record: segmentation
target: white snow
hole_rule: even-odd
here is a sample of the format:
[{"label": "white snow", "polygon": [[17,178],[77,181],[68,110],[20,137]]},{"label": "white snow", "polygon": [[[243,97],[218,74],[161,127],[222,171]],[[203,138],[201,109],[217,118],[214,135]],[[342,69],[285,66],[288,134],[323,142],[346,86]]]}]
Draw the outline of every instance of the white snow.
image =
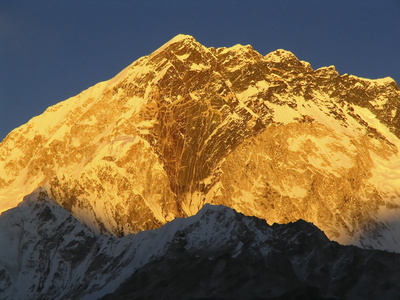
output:
[{"label": "white snow", "polygon": [[190,35],[183,34],[179,34],[177,35],[168,42],[167,41],[166,45],[176,43],[186,39],[194,40],[194,38]]},{"label": "white snow", "polygon": [[[70,134],[71,124],[95,126],[101,122],[94,113],[86,119],[85,114],[98,105],[113,103],[121,100],[126,101],[120,115],[107,125],[103,131],[91,139],[84,140],[79,135],[72,137],[71,144],[76,147],[89,143],[97,145],[93,156],[86,155],[82,160],[56,169],[56,175],[65,175],[72,182],[75,176],[79,182],[83,177],[95,184],[100,184],[96,172],[97,168],[110,166],[112,171],[129,178],[125,169],[116,167],[112,162],[102,160],[109,155],[116,159],[126,156],[133,147],[141,144],[140,149],[151,157],[156,156],[147,141],[135,134],[149,134],[156,121],[147,121],[131,124],[133,135],[117,132],[118,126],[132,121],[151,98],[158,83],[173,65],[168,59],[156,56],[171,45],[180,41],[211,54],[210,50],[199,44],[190,35],[178,35],[149,56],[141,58],[123,70],[113,78],[89,88],[78,95],[49,108],[40,116],[34,118],[16,131],[27,140],[32,140],[37,135],[42,135],[46,146],[55,141],[63,142]],[[289,151],[303,152],[309,163],[319,169],[336,176],[354,166],[354,160],[357,153],[354,141],[359,143],[366,134],[365,128],[352,118],[348,111],[351,107],[365,121],[380,132],[400,150],[400,140],[369,111],[356,105],[337,103],[318,88],[312,94],[313,100],[308,101],[301,97],[289,96],[282,94],[276,96],[281,105],[266,101],[266,105],[273,110],[273,120],[286,126],[305,116],[310,117],[324,129],[321,137],[316,133],[288,137]],[[374,163],[374,168],[371,172],[372,177],[368,179],[371,184],[377,187],[384,197],[391,197],[396,201],[400,194],[400,158],[396,154],[385,155],[381,150],[386,148],[379,142],[371,140],[369,153]],[[44,173],[30,176],[27,168],[19,171],[18,179],[0,192],[0,211],[4,211],[17,205],[25,195],[31,192],[46,179]],[[209,143],[221,129],[230,122],[240,123],[243,119],[238,112],[245,109],[252,117],[247,126],[250,130],[262,117],[248,107],[248,102],[254,100],[255,95],[271,87],[273,81],[263,80],[251,84],[243,91],[235,96],[240,101],[237,109],[209,135],[205,143]],[[75,208],[74,212],[81,220],[86,219],[90,227],[96,227],[97,217],[111,227],[118,226],[113,219],[113,204],[120,202],[121,198],[115,197],[116,191],[115,187],[110,187],[107,196],[111,199],[97,201],[95,196],[89,198],[90,212]],[[215,195],[221,195],[222,185],[217,182],[206,196],[200,193],[187,194],[183,207],[187,214],[195,214],[204,203],[211,202]],[[159,205],[157,196],[145,197],[144,184],[135,182],[134,194],[142,196],[146,205],[150,208],[156,219],[162,222],[172,219],[173,215],[166,216]],[[246,205],[251,208],[256,190],[262,186],[263,178],[259,178],[252,184],[254,191],[238,191],[235,199],[237,205]],[[144,97],[132,96],[120,87],[124,84],[128,84],[144,77],[151,78],[146,84]],[[281,193],[293,197],[303,197],[307,191],[302,187],[291,182],[289,177],[280,183]],[[230,71],[240,68],[248,62],[244,54],[250,50],[250,46],[236,45],[230,48],[224,48],[220,54],[231,52],[242,59]],[[383,86],[394,81],[387,77],[382,79],[373,80],[356,78],[363,82],[355,84],[357,88]],[[295,57],[291,52],[280,49],[265,56],[265,61],[276,62]],[[25,152],[18,144],[11,141],[8,145],[7,162],[20,158]],[[152,164],[150,171],[158,176],[166,176],[162,164],[158,162]],[[372,100],[371,104],[380,109],[390,100],[382,96]],[[190,65],[191,70],[199,71],[209,67],[205,64],[199,63]],[[345,120],[337,120],[332,117],[332,110],[343,114]],[[6,181],[15,178],[10,170],[1,174]],[[191,92],[191,97],[199,102],[203,100],[200,92]],[[187,61],[190,52],[175,56],[182,61]],[[211,184],[213,177],[203,179],[203,184]],[[294,109],[287,105],[289,101],[298,105]],[[269,74],[275,79],[285,80],[274,74]],[[0,163],[0,171],[6,165]],[[335,70],[331,66],[325,70]],[[395,117],[396,110],[390,112]],[[302,62],[307,68],[309,63]],[[121,207],[126,208],[126,204],[122,203]],[[309,153],[308,146],[313,148]],[[115,94],[111,93],[118,87]],[[227,80],[229,86],[233,85]]]},{"label": "white snow", "polygon": [[380,97],[374,98],[374,100],[369,101],[370,104],[374,106],[374,108],[379,109],[383,109],[385,104],[387,103],[389,99],[385,98],[381,96]]},{"label": "white snow", "polygon": [[250,85],[247,89],[241,92],[236,94],[236,97],[242,101],[245,101],[252,96],[258,93],[259,92],[258,88],[254,85]]},{"label": "white snow", "polygon": [[196,71],[200,71],[208,68],[208,66],[204,65],[206,64],[200,63],[201,64],[192,63],[190,67],[191,70]]},{"label": "white snow", "polygon": [[394,79],[390,77],[384,77],[386,78],[382,78],[374,80],[378,85],[385,85],[390,84],[394,82]]},{"label": "white snow", "polygon": [[375,115],[366,108],[360,107],[356,105],[353,106],[355,114],[359,115],[363,120],[367,122],[370,126],[374,128],[379,132],[383,134],[392,144],[400,146],[400,140],[383,124],[377,119]]},{"label": "white snow", "polygon": [[266,55],[265,58],[266,60],[271,62],[278,63],[284,60],[284,59],[294,57],[294,54],[289,51],[287,51],[283,49],[278,49]]},{"label": "white snow", "polygon": [[190,52],[186,52],[188,53],[185,53],[181,55],[176,55],[177,58],[183,62],[187,60],[186,59],[190,56]]},{"label": "white snow", "polygon": [[[333,171],[331,172],[338,174],[334,171],[341,168],[349,169],[353,167],[353,158],[357,153],[357,148],[351,143],[351,139],[347,136],[330,136],[328,135],[320,137],[312,135],[301,135],[297,137],[288,139],[289,150],[294,152],[303,151],[308,155],[311,163],[319,168],[328,172]],[[309,153],[309,150],[305,146],[311,143],[316,152]],[[330,165],[331,162],[335,164]]]},{"label": "white snow", "polygon": [[268,103],[268,107],[273,109],[274,112],[273,117],[275,122],[283,123],[285,125],[291,123],[295,121],[295,118],[300,118],[302,117],[300,113],[296,110],[286,105],[280,105],[273,103]]},{"label": "white snow", "polygon": [[25,190],[15,186],[8,186],[10,187],[3,188],[0,194],[0,211],[1,213],[6,211],[16,206],[17,206],[18,203],[22,201],[24,196],[25,196],[26,191]]},{"label": "white snow", "polygon": [[369,181],[375,186],[383,193],[391,193],[395,196],[400,200],[400,157],[397,155],[393,155],[389,157],[382,157],[377,152],[369,151],[375,167],[372,172],[372,176]]}]

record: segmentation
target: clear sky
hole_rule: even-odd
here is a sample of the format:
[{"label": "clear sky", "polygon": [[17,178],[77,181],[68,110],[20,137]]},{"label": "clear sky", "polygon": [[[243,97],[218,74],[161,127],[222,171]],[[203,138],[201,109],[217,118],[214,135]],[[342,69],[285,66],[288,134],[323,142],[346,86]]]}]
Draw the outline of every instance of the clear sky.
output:
[{"label": "clear sky", "polygon": [[100,0],[0,0],[0,141],[13,129],[25,123],[31,118],[42,113],[47,107],[75,95],[100,81],[108,80],[139,57],[149,54],[179,33],[190,34],[207,47],[232,46],[236,44],[250,44],[263,55],[280,48],[291,51],[300,59],[310,62],[314,69],[324,66],[335,65],[340,74],[346,73],[368,78],[393,77],[400,85],[400,0],[394,0],[257,0],[236,1],[232,0],[147,0],[139,1],[117,0],[110,1]]}]

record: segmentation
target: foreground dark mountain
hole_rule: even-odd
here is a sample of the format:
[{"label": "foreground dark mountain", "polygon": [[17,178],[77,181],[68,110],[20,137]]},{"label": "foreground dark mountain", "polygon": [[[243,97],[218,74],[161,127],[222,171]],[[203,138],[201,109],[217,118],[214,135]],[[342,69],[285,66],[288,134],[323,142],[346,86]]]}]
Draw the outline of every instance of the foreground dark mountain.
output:
[{"label": "foreground dark mountain", "polygon": [[37,191],[18,206],[0,216],[0,245],[7,245],[0,248],[0,299],[186,299],[190,298],[209,299],[400,299],[400,273],[399,269],[400,255],[376,250],[365,250],[352,246],[343,246],[331,241],[315,226],[304,221],[281,225],[269,226],[264,220],[244,216],[227,207],[207,205],[194,216],[184,219],[177,219],[158,229],[120,238],[95,234],[57,204],[50,201],[44,191]]},{"label": "foreground dark mountain", "polygon": [[100,83],[76,96],[47,109],[44,113],[9,134],[0,147],[0,211],[12,208],[37,187],[45,187],[51,197],[93,230],[118,236],[158,227],[175,218],[193,215],[206,203],[223,204],[243,213],[266,219],[271,222],[287,223],[302,219],[312,222],[324,231],[328,237],[345,244],[354,244],[364,247],[400,251],[400,209],[400,139],[400,89],[391,78],[373,80],[338,74],[334,67],[313,70],[309,63],[298,60],[290,51],[278,50],[264,56],[247,46],[236,45],[230,48],[206,48],[190,36],[179,35],[153,53],[136,61],[111,80]]}]

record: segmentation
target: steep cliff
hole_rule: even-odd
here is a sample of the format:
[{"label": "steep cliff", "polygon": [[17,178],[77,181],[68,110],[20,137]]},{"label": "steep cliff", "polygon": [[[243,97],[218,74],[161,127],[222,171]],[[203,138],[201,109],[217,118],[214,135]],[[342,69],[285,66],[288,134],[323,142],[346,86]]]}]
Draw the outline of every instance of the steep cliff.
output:
[{"label": "steep cliff", "polygon": [[400,159],[398,153],[400,142],[400,89],[391,78],[372,80],[339,74],[333,66],[314,70],[308,62],[301,61],[288,51],[278,50],[263,56],[249,46],[236,45],[230,48],[206,48],[190,36],[179,35],[148,56],[140,58],[112,79],[98,84],[76,96],[49,108],[45,112],[9,134],[0,145],[0,204],[2,211],[13,207],[37,187],[45,187],[49,195],[84,223],[96,231],[120,236],[158,227],[175,218],[193,215],[206,203],[226,205],[246,214],[265,219],[269,222],[288,222],[304,219],[315,224],[331,238],[345,244],[400,251],[399,221],[400,213]]}]

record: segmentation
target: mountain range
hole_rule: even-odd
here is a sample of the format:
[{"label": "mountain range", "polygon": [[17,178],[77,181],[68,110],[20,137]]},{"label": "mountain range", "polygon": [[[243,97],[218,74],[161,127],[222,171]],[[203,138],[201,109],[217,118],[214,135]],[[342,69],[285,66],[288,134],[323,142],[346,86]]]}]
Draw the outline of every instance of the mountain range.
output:
[{"label": "mountain range", "polygon": [[265,220],[245,216],[227,207],[206,204],[196,215],[186,218],[178,218],[155,230],[149,230],[119,238],[112,236],[98,235],[85,226],[67,211],[49,198],[45,190],[37,189],[15,208],[8,210],[0,216],[0,241],[3,246],[0,252],[0,299],[9,299],[218,299],[397,299],[400,294],[400,254],[376,250],[367,250],[352,246],[343,246],[331,241],[315,226],[302,220],[293,223],[268,225]]},{"label": "mountain range", "polygon": [[[311,299],[366,299],[375,292],[389,299],[398,296],[397,254],[382,251],[400,252],[400,88],[390,77],[374,80],[339,74],[333,66],[313,70],[310,64],[281,49],[263,56],[250,46],[235,45],[229,48],[207,48],[188,35],[178,35],[150,55],[138,59],[110,80],[96,84],[78,95],[57,104],[10,133],[0,144],[0,212],[1,242],[11,247],[0,251],[0,295],[13,300],[30,294],[39,299],[48,297],[97,299],[150,298],[167,293],[175,298],[226,298]],[[386,274],[373,289],[370,285],[378,273]],[[188,265],[200,270],[193,276]],[[272,280],[274,284],[263,286],[263,282]],[[179,285],[175,278],[180,278],[185,284]],[[28,281],[31,285],[20,289]],[[251,289],[255,295],[246,294]]]}]

